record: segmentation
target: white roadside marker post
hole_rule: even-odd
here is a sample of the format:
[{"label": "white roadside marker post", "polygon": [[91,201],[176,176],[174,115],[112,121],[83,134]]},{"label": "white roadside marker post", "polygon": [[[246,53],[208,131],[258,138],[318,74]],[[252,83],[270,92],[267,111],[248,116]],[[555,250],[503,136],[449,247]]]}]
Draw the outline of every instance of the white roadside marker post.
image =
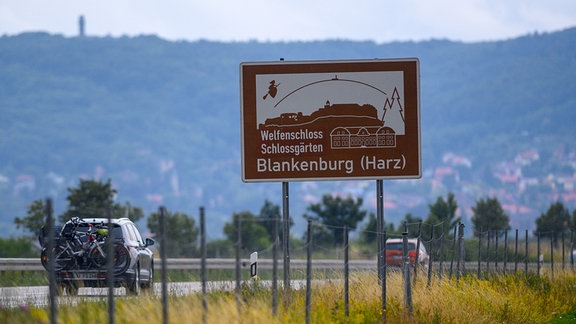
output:
[{"label": "white roadside marker post", "polygon": [[250,256],[250,274],[252,279],[255,279],[257,276],[257,266],[258,256],[258,252],[252,252]]}]

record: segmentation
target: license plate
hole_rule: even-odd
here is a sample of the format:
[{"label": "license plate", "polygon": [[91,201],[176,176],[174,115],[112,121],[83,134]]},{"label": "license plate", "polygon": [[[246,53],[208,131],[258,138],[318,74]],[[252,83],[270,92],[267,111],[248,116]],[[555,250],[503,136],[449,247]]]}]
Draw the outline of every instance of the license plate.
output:
[{"label": "license plate", "polygon": [[97,273],[95,272],[75,272],[73,276],[76,279],[96,279],[97,277]]}]

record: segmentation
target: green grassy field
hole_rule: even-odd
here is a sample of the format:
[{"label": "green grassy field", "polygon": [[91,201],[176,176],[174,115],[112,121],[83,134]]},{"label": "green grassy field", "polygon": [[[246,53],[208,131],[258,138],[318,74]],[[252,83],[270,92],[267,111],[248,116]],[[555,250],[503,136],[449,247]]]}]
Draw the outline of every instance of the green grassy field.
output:
[{"label": "green grassy field", "polygon": [[[576,275],[570,271],[549,276],[521,275],[496,276],[479,281],[474,275],[458,279],[434,278],[429,288],[422,275],[412,288],[413,302],[413,315],[409,314],[405,306],[402,276],[398,273],[391,273],[387,280],[387,304],[385,314],[381,310],[381,288],[374,272],[354,273],[350,279],[349,316],[345,314],[343,282],[339,280],[327,280],[320,284],[314,284],[312,289],[310,318],[312,323],[379,323],[385,315],[387,323],[413,322],[418,323],[571,323],[576,321]],[[291,292],[286,304],[283,294],[279,295],[277,315],[272,313],[272,296],[269,289],[254,282],[243,286],[241,300],[232,292],[218,292],[207,295],[207,313],[203,311],[201,295],[197,294],[181,297],[169,296],[169,323],[201,323],[204,315],[206,323],[305,323],[305,290]],[[162,323],[162,303],[159,297],[142,296],[129,298],[115,298],[116,323]],[[73,305],[61,305],[58,310],[58,323],[102,323],[108,321],[107,302],[80,301]],[[49,308],[22,307],[12,309],[0,309],[0,323],[48,323],[50,317]]]}]

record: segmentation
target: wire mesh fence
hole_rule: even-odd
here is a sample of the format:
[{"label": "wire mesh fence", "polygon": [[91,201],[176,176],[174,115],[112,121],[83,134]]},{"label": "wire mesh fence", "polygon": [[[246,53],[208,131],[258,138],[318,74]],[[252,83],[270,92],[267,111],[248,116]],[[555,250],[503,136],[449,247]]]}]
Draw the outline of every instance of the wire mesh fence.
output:
[{"label": "wire mesh fence", "polygon": [[[309,320],[311,291],[316,283],[328,280],[342,282],[344,306],[347,314],[349,298],[349,281],[352,274],[361,271],[378,278],[382,291],[382,309],[386,308],[386,283],[390,272],[401,272],[403,279],[406,310],[411,311],[411,286],[424,279],[429,287],[433,280],[457,279],[463,276],[477,276],[480,280],[495,275],[518,274],[548,274],[554,276],[555,271],[574,271],[575,239],[573,231],[536,233],[532,235],[526,230],[480,230],[467,233],[464,225],[443,223],[430,224],[421,222],[404,223],[402,232],[386,232],[380,233],[343,226],[327,225],[317,221],[309,220],[306,232],[301,239],[292,238],[287,243],[281,217],[266,219],[244,219],[238,215],[233,220],[234,234],[224,254],[233,251],[235,268],[220,272],[217,278],[221,281],[228,281],[236,294],[238,303],[243,303],[243,286],[258,282],[267,282],[266,287],[272,291],[271,306],[275,315],[281,300],[289,306],[291,289],[306,289],[306,319]],[[198,244],[193,257],[201,259],[199,277],[204,310],[208,311],[209,305],[206,298],[208,282],[215,279],[209,274],[219,269],[209,268],[207,260],[214,256],[209,253],[209,235],[206,231],[205,209],[201,207],[199,211],[199,236],[191,237]],[[168,323],[168,271],[166,267],[167,254],[166,247],[171,238],[165,235],[168,231],[166,221],[169,211],[161,206],[158,211],[157,254],[155,258],[160,265],[160,282],[164,321]],[[264,222],[272,223],[272,238],[260,245],[248,244],[260,239],[246,234],[243,230]],[[57,314],[58,296],[57,289],[58,277],[54,265],[48,265],[51,314]],[[110,322],[114,322],[114,285],[113,278],[108,277],[110,312]],[[48,246],[48,260],[54,261],[50,253],[54,247]],[[53,221],[53,216],[48,209],[48,225]],[[350,233],[355,233],[356,240],[350,240]],[[382,237],[384,244],[378,244],[378,237]],[[108,266],[113,262],[112,258],[107,258]],[[197,271],[189,269],[180,271],[190,272]],[[49,235],[55,235],[54,231],[48,231]]]}]

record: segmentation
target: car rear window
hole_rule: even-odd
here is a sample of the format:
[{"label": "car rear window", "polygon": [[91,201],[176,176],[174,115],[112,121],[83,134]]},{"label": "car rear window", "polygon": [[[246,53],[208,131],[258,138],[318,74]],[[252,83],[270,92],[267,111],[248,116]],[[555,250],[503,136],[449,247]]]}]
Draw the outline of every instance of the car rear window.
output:
[{"label": "car rear window", "polygon": [[[396,242],[392,243],[387,243],[386,246],[387,250],[402,250],[403,248],[403,243],[401,242]],[[415,244],[413,243],[408,243],[408,250],[415,250]]]},{"label": "car rear window", "polygon": [[[112,233],[113,237],[117,239],[119,238],[123,238],[122,230],[119,224],[113,224],[113,229]],[[80,223],[76,229],[79,232],[88,232],[90,223]],[[98,223],[98,226],[103,228],[107,228],[107,224],[106,223],[102,224]]]},{"label": "car rear window", "polygon": [[112,234],[115,239],[122,239],[123,237],[122,229],[120,225],[116,224],[113,224],[113,230]]}]

